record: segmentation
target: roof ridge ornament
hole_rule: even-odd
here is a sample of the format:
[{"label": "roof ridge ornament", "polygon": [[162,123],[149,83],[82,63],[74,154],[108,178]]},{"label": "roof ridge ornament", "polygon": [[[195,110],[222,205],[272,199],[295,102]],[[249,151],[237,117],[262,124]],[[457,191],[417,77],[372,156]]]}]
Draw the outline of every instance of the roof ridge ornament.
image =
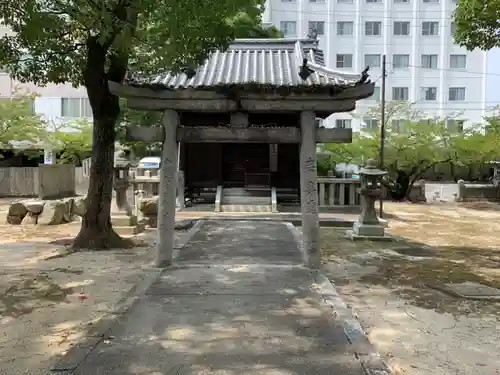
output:
[{"label": "roof ridge ornament", "polygon": [[309,69],[307,57],[303,59],[303,64],[300,66],[299,71],[299,75],[302,79],[302,80],[306,81],[309,76],[316,71],[310,68]]}]

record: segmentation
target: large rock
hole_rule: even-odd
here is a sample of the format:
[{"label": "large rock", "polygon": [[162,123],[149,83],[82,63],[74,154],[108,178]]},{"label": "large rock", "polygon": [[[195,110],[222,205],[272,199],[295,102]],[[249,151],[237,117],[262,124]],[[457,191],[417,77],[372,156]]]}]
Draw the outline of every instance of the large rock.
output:
[{"label": "large rock", "polygon": [[28,212],[32,212],[34,214],[40,214],[43,210],[45,203],[44,201],[26,201],[25,200],[24,205],[28,211]]},{"label": "large rock", "polygon": [[22,225],[36,225],[38,221],[38,217],[39,215],[30,211],[29,211],[26,216],[22,219]]},{"label": "large rock", "polygon": [[139,200],[139,209],[144,216],[149,217],[153,216],[157,216],[158,212],[158,201],[159,197],[157,196],[153,196],[155,197],[147,198],[143,198]]},{"label": "large rock", "polygon": [[9,210],[7,216],[7,223],[9,224],[16,225],[20,225],[24,217],[27,215],[28,211],[24,204],[21,202],[15,202],[10,205]]},{"label": "large rock", "polygon": [[146,225],[152,228],[157,228],[158,202],[158,195],[150,198],[144,198],[140,199],[138,203],[139,209],[141,213],[145,220]]},{"label": "large rock", "polygon": [[67,199],[63,199],[65,206],[64,221],[68,223],[72,222],[74,218],[75,214],[74,212],[75,200],[74,198],[65,198]]},{"label": "large rock", "polygon": [[46,201],[43,211],[38,218],[38,225],[57,225],[65,223],[66,204],[64,201],[58,200],[52,201]]},{"label": "large rock", "polygon": [[73,214],[82,217],[85,215],[87,207],[87,197],[76,197],[78,198],[74,198],[73,207]]}]

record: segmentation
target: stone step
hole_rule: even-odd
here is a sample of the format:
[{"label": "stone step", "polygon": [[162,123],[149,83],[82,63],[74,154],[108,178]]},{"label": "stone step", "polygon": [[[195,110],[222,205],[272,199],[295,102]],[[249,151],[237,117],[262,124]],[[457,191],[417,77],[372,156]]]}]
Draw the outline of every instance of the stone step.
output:
[{"label": "stone step", "polygon": [[260,213],[271,213],[272,211],[271,205],[221,205],[221,212],[239,212]]},{"label": "stone step", "polygon": [[223,196],[221,202],[224,205],[270,205],[271,203],[271,197],[257,197],[227,196]]},{"label": "stone step", "polygon": [[257,190],[241,188],[224,188],[222,194],[223,192],[223,197],[226,196],[250,197],[270,197],[271,193],[270,189],[264,190]]},{"label": "stone step", "polygon": [[113,228],[119,235],[124,236],[131,236],[136,235],[144,231],[145,229],[145,224],[143,223],[137,223],[136,225],[132,226],[113,226]]}]

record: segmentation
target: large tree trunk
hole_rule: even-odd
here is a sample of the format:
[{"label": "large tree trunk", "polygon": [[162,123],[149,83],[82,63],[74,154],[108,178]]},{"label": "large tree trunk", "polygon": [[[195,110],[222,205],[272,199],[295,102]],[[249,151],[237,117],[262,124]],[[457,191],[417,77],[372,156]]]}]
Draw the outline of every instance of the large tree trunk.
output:
[{"label": "large tree trunk", "polygon": [[[93,140],[89,187],[86,205],[87,209],[83,218],[82,227],[73,244],[74,248],[99,249],[120,248],[129,247],[133,242],[122,238],[112,229],[110,211],[113,187],[115,124],[120,113],[119,98],[110,93],[108,86],[108,78],[111,74],[120,75],[122,80],[125,74],[125,68],[111,66],[106,73],[105,67],[106,63],[106,48],[99,44],[96,38],[88,41],[88,57],[86,67],[84,71],[84,80],[94,117],[93,128]],[[120,77],[112,77],[119,81]]]},{"label": "large tree trunk", "polygon": [[77,248],[98,249],[121,248],[128,247],[132,243],[128,240],[122,239],[112,228],[110,211],[113,187],[114,149],[114,127],[116,118],[101,118],[99,119],[94,119],[94,126],[93,147],[89,186],[87,197],[87,209],[83,219],[81,230],[75,239],[73,247]]}]

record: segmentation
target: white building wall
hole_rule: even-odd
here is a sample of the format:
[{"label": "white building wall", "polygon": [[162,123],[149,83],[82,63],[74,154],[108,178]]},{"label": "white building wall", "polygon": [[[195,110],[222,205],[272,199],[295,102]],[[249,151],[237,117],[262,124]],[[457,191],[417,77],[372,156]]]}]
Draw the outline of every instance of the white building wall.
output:
[{"label": "white building wall", "polygon": [[[325,25],[325,33],[319,37],[319,46],[324,50],[327,66],[336,70],[336,54],[353,54],[353,68],[339,69],[360,72],[364,67],[364,54],[386,54],[387,62],[386,100],[392,101],[392,87],[408,87],[410,101],[415,103],[414,108],[423,112],[430,117],[458,116],[468,123],[481,122],[483,117],[488,113],[488,109],[500,103],[491,102],[486,95],[487,78],[500,73],[499,63],[495,71],[487,64],[488,54],[478,50],[470,52],[454,44],[451,34],[451,17],[456,4],[453,0],[440,0],[435,3],[426,3],[422,0],[408,0],[408,2],[396,2],[392,0],[382,0],[376,4],[365,0],[312,0],[267,0],[264,21],[275,24],[279,29],[281,21],[295,21],[297,25],[297,37],[307,37],[309,21],[323,21]],[[334,126],[335,119],[352,119],[352,128],[357,129],[363,125],[361,118],[366,111],[377,105],[377,101],[368,99],[359,102],[355,113],[334,114],[326,122],[326,126]],[[421,57],[424,53],[438,55],[438,69],[425,69],[421,67]],[[410,36],[393,36],[394,21],[410,21]],[[422,36],[422,24],[425,20],[439,22],[438,36]],[[466,54],[467,64],[465,69],[450,69],[450,54]],[[354,32],[352,36],[337,36],[337,24],[340,20],[354,23]],[[393,69],[392,62],[394,54],[409,54],[409,67],[405,69]],[[380,36],[365,36],[365,25],[367,21],[382,22],[382,31]],[[465,101],[449,101],[449,87],[466,87]],[[433,101],[425,101],[421,96],[421,87],[437,87],[437,98]],[[370,68],[371,79],[380,87],[382,70],[378,68]]]}]

